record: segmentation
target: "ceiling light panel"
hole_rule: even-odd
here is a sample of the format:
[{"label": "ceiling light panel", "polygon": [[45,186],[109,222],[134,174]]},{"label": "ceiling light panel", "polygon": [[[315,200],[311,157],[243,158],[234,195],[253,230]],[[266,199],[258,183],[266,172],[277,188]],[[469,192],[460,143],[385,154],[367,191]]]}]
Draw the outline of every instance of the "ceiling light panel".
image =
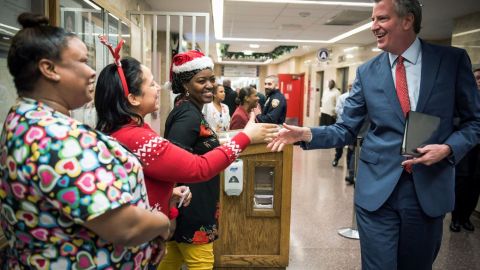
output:
[{"label": "ceiling light panel", "polygon": [[[225,12],[223,23],[222,37],[216,41],[241,42],[286,42],[287,39],[297,43],[328,43],[337,42],[366,29],[361,23],[351,26],[326,26],[322,25],[335,14],[341,13],[342,10],[353,10],[353,12],[360,10],[363,15],[370,14],[372,3],[368,1],[364,2],[308,1],[267,1],[263,0],[259,1],[245,0],[212,0],[212,6],[216,3],[221,3]],[[303,12],[307,12],[311,15],[302,18],[299,14]],[[359,26],[363,27],[359,30],[355,28]],[[214,21],[218,21],[214,15]]]},{"label": "ceiling light panel", "polygon": [[279,13],[286,8],[287,4],[281,4],[263,3],[259,2],[255,3],[235,2],[229,2],[225,1],[224,4],[225,16],[230,15],[239,15],[241,14],[249,16],[252,15],[273,16]]},{"label": "ceiling light panel", "polygon": [[342,50],[345,52],[352,52],[357,50],[360,48],[357,46],[352,46],[354,47],[349,47]]},{"label": "ceiling light panel", "polygon": [[270,3],[289,4],[310,5],[314,5],[337,6],[343,6],[364,7],[373,7],[374,3],[366,1],[364,2],[358,2],[336,1],[315,1],[287,0],[226,0],[229,2],[240,2],[263,3]]},{"label": "ceiling light panel", "polygon": [[263,44],[258,48],[249,48],[251,47],[244,43],[231,43],[228,50],[234,52],[240,52],[246,50],[252,50],[257,53],[268,53],[274,50],[278,45],[273,45]]},{"label": "ceiling light panel", "polygon": [[368,19],[370,19],[371,15],[371,11],[347,10],[343,10],[328,19],[325,24],[328,25],[352,26],[357,24]]}]

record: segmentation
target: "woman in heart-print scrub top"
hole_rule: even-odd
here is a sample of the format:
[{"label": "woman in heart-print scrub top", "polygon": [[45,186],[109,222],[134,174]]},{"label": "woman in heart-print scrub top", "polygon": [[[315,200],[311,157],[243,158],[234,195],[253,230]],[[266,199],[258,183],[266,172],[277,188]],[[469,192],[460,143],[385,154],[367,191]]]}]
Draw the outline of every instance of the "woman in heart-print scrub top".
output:
[{"label": "woman in heart-print scrub top", "polygon": [[0,219],[8,244],[1,268],[6,269],[147,269],[159,261],[164,252],[164,240],[169,234],[169,221],[167,216],[150,207],[146,192],[141,164],[135,156],[109,137],[69,117],[69,110],[78,108],[92,99],[95,73],[87,64],[87,47],[78,37],[60,28],[48,25],[48,19],[42,16],[25,13],[19,16],[18,21],[24,27],[13,37],[8,56],[8,68],[13,77],[19,98],[7,116],[0,139]]}]

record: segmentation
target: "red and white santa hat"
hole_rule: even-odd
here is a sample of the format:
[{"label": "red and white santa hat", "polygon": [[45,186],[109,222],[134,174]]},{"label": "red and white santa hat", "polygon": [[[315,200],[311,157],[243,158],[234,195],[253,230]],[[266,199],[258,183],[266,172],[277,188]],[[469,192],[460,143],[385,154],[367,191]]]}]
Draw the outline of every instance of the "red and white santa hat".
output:
[{"label": "red and white santa hat", "polygon": [[196,70],[201,70],[207,68],[213,69],[214,64],[210,57],[205,56],[202,52],[195,50],[189,50],[191,51],[183,52],[178,54],[173,57],[172,62],[171,72],[176,74],[189,71]]}]

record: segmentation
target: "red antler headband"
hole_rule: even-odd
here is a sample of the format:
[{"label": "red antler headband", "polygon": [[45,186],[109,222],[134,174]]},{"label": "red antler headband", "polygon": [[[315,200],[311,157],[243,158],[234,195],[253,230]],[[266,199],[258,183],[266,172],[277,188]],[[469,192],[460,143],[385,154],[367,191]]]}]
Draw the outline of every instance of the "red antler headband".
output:
[{"label": "red antler headband", "polygon": [[103,35],[99,35],[100,42],[106,46],[108,48],[114,59],[114,62],[117,67],[117,69],[120,79],[122,83],[123,89],[126,97],[128,97],[129,92],[124,73],[123,69],[121,65],[120,56],[120,50],[124,43],[124,41],[122,38],[115,49],[114,50],[112,44],[108,42],[107,38]]}]

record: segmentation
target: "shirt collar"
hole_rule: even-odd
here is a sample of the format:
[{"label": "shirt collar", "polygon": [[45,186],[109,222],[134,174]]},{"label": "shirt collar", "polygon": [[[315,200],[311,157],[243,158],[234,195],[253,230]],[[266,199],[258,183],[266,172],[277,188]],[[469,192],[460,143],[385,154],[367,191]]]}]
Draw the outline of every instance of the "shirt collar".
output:
[{"label": "shirt collar", "polygon": [[[417,36],[415,40],[410,46],[402,55],[405,59],[405,60],[414,65],[416,64],[418,59],[421,52],[421,43],[418,37]],[[390,53],[389,54],[389,60],[392,68],[395,62],[398,57],[399,56],[394,54]]]},{"label": "shirt collar", "polygon": [[244,112],[245,115],[249,115],[249,114],[245,109],[243,106],[244,105],[240,105],[237,107],[241,109],[240,110]]}]

